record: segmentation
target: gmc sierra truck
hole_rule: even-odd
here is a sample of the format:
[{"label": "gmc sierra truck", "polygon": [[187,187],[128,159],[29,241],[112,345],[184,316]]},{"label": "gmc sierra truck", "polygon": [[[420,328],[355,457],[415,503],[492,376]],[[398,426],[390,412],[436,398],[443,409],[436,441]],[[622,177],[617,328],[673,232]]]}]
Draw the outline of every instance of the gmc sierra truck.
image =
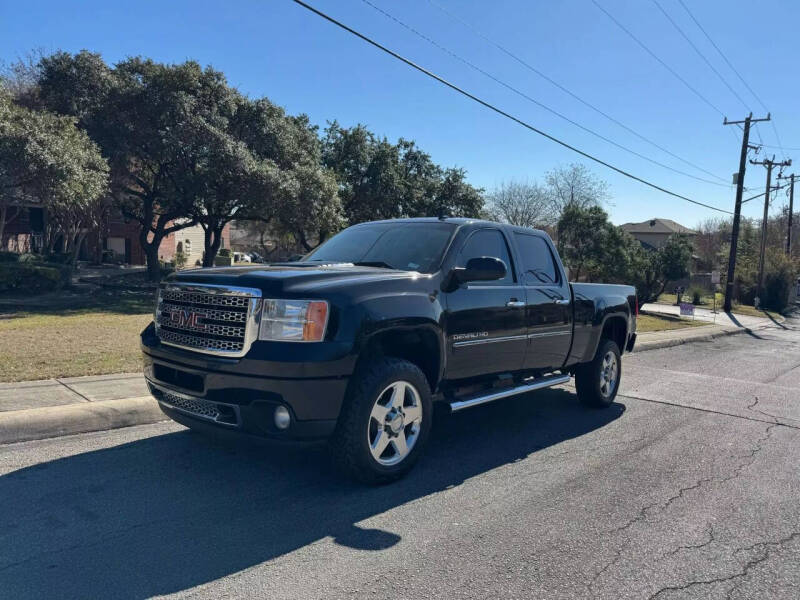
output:
[{"label": "gmc sierra truck", "polygon": [[573,375],[578,396],[586,405],[603,408],[612,404],[620,384],[622,352],[632,350],[636,337],[637,302],[633,286],[569,283],[554,244],[543,231],[465,218],[419,218],[362,223],[342,231],[296,262],[180,271],[167,278],[159,288],[154,322],[141,333],[145,380],[167,416],[193,429],[283,440],[329,439],[334,459],[348,473],[365,482],[388,482],[408,472],[422,452],[431,428],[434,401],[453,411],[568,382]]}]

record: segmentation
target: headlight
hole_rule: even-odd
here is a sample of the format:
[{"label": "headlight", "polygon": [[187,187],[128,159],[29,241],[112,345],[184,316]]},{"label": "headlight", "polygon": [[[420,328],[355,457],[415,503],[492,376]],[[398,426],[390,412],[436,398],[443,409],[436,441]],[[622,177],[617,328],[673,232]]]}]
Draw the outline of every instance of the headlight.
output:
[{"label": "headlight", "polygon": [[329,307],[327,301],[311,300],[264,299],[263,304],[259,336],[260,340],[274,341],[317,342],[324,338],[328,317]]}]

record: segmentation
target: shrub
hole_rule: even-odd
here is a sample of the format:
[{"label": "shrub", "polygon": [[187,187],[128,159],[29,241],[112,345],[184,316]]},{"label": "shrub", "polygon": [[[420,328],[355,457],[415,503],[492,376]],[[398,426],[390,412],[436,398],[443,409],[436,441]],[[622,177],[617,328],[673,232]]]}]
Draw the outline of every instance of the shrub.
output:
[{"label": "shrub", "polygon": [[691,297],[692,304],[699,305],[703,303],[703,298],[706,294],[706,290],[698,286],[693,286],[687,290],[686,294]]},{"label": "shrub", "polygon": [[68,253],[53,252],[44,256],[44,260],[48,263],[61,264],[66,264],[70,263],[72,259],[72,254]]},{"label": "shrub", "polygon": [[36,263],[38,264],[46,262],[42,255],[33,253],[25,253],[18,256],[18,263]]},{"label": "shrub", "polygon": [[64,278],[62,270],[56,265],[43,265],[27,263],[0,263],[0,292],[16,291],[27,292],[37,292],[54,291],[64,286]]},{"label": "shrub", "polygon": [[771,253],[765,269],[763,298],[761,300],[762,307],[781,312],[788,306],[790,292],[796,277],[796,268],[792,261],[782,253]]},{"label": "shrub", "polygon": [[71,282],[73,270],[72,266],[70,264],[48,263],[42,263],[41,266],[49,268],[55,269],[59,272],[61,287],[67,287],[71,285]]},{"label": "shrub", "polygon": [[218,254],[214,259],[214,266],[233,266],[233,256],[229,254],[227,255]]}]

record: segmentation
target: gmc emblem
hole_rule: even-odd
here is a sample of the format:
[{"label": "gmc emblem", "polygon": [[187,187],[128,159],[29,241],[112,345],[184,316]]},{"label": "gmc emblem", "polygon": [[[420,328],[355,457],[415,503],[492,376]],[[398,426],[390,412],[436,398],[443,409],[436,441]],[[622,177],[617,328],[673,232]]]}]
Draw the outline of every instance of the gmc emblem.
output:
[{"label": "gmc emblem", "polygon": [[190,327],[196,329],[205,329],[205,325],[201,321],[206,315],[202,313],[189,310],[174,310],[169,312],[170,324],[172,325],[182,327]]}]

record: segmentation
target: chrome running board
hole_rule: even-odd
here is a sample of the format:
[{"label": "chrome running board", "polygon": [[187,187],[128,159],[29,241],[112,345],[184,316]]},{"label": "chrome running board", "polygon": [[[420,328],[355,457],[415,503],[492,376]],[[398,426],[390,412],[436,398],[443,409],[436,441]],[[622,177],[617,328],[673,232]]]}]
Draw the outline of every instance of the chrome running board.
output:
[{"label": "chrome running board", "polygon": [[467,408],[487,403],[504,398],[565,383],[571,379],[571,375],[551,375],[514,387],[504,389],[485,394],[478,394],[450,403],[451,411],[455,412]]}]

